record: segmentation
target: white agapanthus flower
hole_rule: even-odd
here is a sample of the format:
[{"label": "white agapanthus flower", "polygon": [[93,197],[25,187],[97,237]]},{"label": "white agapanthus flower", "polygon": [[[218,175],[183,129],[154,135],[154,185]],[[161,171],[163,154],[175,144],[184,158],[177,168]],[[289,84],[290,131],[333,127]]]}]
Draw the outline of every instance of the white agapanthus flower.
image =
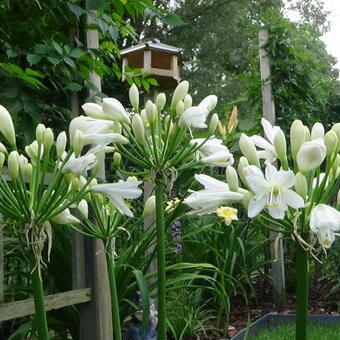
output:
[{"label": "white agapanthus flower", "polygon": [[308,172],[316,168],[321,165],[324,160],[326,156],[326,147],[322,139],[320,138],[314,140],[303,143],[300,148],[298,152],[296,157],[299,170],[303,172]]},{"label": "white agapanthus flower", "polygon": [[265,164],[270,164],[274,162],[277,158],[277,154],[275,150],[274,143],[274,139],[276,134],[281,128],[277,126],[272,126],[270,122],[264,118],[263,119],[262,117],[261,122],[264,132],[266,139],[261,136],[255,135],[250,137],[256,146],[262,149],[263,150],[258,151],[258,157],[262,159],[265,159]]},{"label": "white agapanthus flower", "polygon": [[317,204],[312,210],[310,218],[310,227],[311,231],[317,235],[319,243],[325,248],[330,248],[335,238],[336,233],[335,232],[340,230],[340,212],[333,208],[325,204]]},{"label": "white agapanthus flower", "polygon": [[231,201],[239,201],[243,198],[242,194],[230,191],[228,184],[215,179],[209,176],[196,174],[195,179],[202,184],[205,188],[202,190],[197,191],[193,191],[183,202],[193,209],[192,214],[201,215],[215,213],[216,209],[221,206]]},{"label": "white agapanthus flower", "polygon": [[199,160],[199,159],[204,163],[210,165],[222,167],[226,167],[234,163],[234,159],[228,148],[224,145],[222,140],[218,139],[213,137],[204,143],[205,140],[204,138],[191,139],[190,144],[193,145],[198,145],[203,144],[196,153],[196,159]]},{"label": "white agapanthus flower", "polygon": [[[96,164],[97,160],[96,156],[92,153],[90,153],[79,157],[75,157],[73,153],[66,163],[63,168],[62,172],[65,173],[69,173],[67,172],[78,174],[86,177],[87,175],[87,171],[91,170]],[[65,158],[64,154],[61,159]]]},{"label": "white agapanthus flower", "polygon": [[209,113],[206,107],[194,106],[192,106],[184,111],[181,117],[181,122],[188,126],[188,127],[199,128],[207,128],[206,120]]},{"label": "white agapanthus flower", "polygon": [[142,195],[142,190],[138,187],[143,181],[127,180],[127,181],[115,183],[103,184],[99,184],[91,188],[91,191],[99,193],[109,198],[112,203],[117,209],[121,214],[131,217],[133,217],[133,213],[125,203],[123,199],[136,199]]},{"label": "white agapanthus flower", "polygon": [[297,193],[290,189],[295,183],[295,176],[293,171],[278,170],[270,164],[266,164],[265,177],[259,168],[251,165],[245,169],[245,174],[248,185],[254,193],[253,197],[250,201],[248,207],[248,217],[252,218],[259,214],[264,208],[267,208],[269,214],[276,219],[283,219],[288,206],[297,209],[304,207],[305,205],[304,201]]}]

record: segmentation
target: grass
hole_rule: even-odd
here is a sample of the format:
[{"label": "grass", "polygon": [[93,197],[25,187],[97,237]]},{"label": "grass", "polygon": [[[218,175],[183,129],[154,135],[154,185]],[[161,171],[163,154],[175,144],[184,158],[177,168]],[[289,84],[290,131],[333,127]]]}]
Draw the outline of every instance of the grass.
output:
[{"label": "grass", "polygon": [[[293,340],[295,337],[295,324],[290,323],[285,325],[273,328],[263,330],[257,335],[249,338],[249,340]],[[340,339],[340,325],[316,325],[310,324],[308,328],[308,340],[331,340]]]}]

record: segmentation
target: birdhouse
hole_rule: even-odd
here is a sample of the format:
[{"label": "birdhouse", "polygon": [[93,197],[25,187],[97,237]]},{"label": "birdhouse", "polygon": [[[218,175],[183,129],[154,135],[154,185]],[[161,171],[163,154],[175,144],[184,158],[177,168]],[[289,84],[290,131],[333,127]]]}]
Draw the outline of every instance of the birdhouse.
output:
[{"label": "birdhouse", "polygon": [[123,59],[123,81],[125,78],[125,67],[128,66],[132,68],[140,68],[144,72],[150,73],[150,75],[158,81],[161,89],[170,89],[175,88],[180,80],[181,55],[182,49],[162,43],[157,39],[148,39],[137,45],[122,50],[121,55]]}]

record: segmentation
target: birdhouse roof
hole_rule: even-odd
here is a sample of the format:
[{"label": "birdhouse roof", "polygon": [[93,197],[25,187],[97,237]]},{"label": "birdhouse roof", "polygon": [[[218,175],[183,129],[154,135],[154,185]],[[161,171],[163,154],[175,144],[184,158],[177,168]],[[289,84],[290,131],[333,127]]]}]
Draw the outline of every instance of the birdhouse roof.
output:
[{"label": "birdhouse roof", "polygon": [[148,39],[141,42],[141,43],[131,47],[121,50],[121,54],[122,56],[136,51],[145,49],[162,51],[165,52],[176,54],[181,54],[182,50],[182,49],[177,47],[161,43],[158,39],[152,38],[154,39]]}]

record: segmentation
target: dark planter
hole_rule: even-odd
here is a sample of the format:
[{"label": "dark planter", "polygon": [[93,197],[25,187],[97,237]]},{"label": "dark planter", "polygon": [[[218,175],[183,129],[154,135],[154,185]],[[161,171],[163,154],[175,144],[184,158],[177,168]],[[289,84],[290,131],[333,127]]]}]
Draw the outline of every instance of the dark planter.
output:
[{"label": "dark planter", "polygon": [[[250,325],[248,328],[244,329],[231,338],[231,340],[243,340],[247,339],[251,336],[255,335],[260,331],[266,328],[270,328],[293,322],[295,322],[295,318],[296,318],[295,314],[286,314],[286,315],[275,313],[268,313]],[[330,324],[328,325],[340,324],[340,315],[327,315],[315,314],[313,315],[309,315],[309,321],[315,324]]]}]

